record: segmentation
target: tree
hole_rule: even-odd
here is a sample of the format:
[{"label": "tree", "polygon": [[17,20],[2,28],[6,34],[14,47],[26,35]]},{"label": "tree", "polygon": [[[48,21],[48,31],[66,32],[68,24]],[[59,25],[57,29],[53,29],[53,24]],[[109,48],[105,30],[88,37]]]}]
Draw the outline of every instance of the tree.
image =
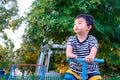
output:
[{"label": "tree", "polygon": [[16,59],[16,63],[19,64],[26,64],[24,63],[29,64],[35,63],[33,64],[37,63],[38,55],[39,55],[38,52],[39,54],[39,49],[37,49],[33,46],[28,46],[24,44],[22,44],[20,49],[17,49],[15,52],[16,56],[17,55]]},{"label": "tree", "polygon": [[[15,0],[1,0],[0,3],[0,19],[1,17],[0,22],[0,27],[1,25],[0,29],[0,33],[2,30],[7,28],[8,29],[10,24],[11,24],[12,21],[10,20],[15,19],[15,17],[18,11],[17,1]],[[12,23],[12,25],[11,28],[13,25]]]},{"label": "tree", "polygon": [[[98,57],[104,58],[106,62],[107,67],[111,68],[112,69],[113,67],[117,67],[117,69],[120,69],[118,59],[119,59],[120,49],[120,44],[118,44],[120,41],[120,14],[119,16],[120,10],[120,1],[118,0],[88,0],[90,1],[82,0],[35,0],[33,4],[32,3],[32,8],[29,13],[28,13],[26,18],[28,23],[28,25],[26,28],[25,35],[23,36],[24,42],[25,44],[32,45],[35,47],[39,47],[39,46],[44,44],[44,40],[48,41],[52,39],[54,42],[55,43],[64,43],[69,35],[74,35],[73,28],[74,18],[79,14],[83,13],[87,13],[93,15],[94,19],[95,25],[94,29],[91,32],[92,35],[96,36],[99,42],[99,46],[100,48],[99,52]],[[112,62],[111,60],[112,58]]]},{"label": "tree", "polygon": [[17,23],[20,22],[20,19],[18,19],[18,15],[17,13],[18,11],[17,0],[0,0],[0,34],[2,34],[0,37],[1,38],[5,39],[4,40],[5,45],[4,49],[1,45],[0,50],[0,54],[2,58],[1,57],[0,64],[3,66],[0,66],[1,67],[8,68],[10,63],[16,62],[14,60],[14,56],[15,56],[13,52],[14,45],[12,41],[8,38],[9,34],[8,36],[4,31],[4,29],[12,29],[12,30],[16,29],[19,24]]},{"label": "tree", "polygon": [[13,48],[14,45],[13,42],[9,39],[6,43],[6,47],[4,49],[0,44],[0,57],[1,55],[0,61],[0,65],[1,63],[0,70],[2,68],[6,69],[10,67],[10,64],[15,63],[15,58],[16,58],[14,53],[13,50],[14,46]]}]

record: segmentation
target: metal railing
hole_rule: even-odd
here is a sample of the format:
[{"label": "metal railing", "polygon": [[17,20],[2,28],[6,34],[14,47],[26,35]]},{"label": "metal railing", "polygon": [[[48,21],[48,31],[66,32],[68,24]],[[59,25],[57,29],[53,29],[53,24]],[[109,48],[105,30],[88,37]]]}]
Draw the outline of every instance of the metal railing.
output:
[{"label": "metal railing", "polygon": [[[4,80],[62,80],[63,78],[63,76],[61,75],[56,75],[56,76],[54,75],[56,74],[46,75],[45,70],[45,65],[31,64],[12,64],[11,67],[10,74],[6,76],[8,77],[5,76],[6,75],[1,76],[1,79],[0,80],[3,79]],[[18,76],[15,74],[15,70],[17,66],[21,67],[19,66],[26,67],[31,66],[32,67],[41,66],[42,68],[42,69],[39,75],[33,74],[28,75],[30,74],[27,75],[24,75],[24,74],[20,76]],[[4,76],[4,79],[3,78]]]}]

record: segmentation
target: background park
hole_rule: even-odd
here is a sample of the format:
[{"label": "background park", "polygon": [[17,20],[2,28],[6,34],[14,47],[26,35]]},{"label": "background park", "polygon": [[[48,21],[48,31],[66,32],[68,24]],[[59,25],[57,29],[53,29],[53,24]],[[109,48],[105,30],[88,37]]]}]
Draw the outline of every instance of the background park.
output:
[{"label": "background park", "polygon": [[[42,51],[41,47],[47,44],[50,48],[49,44],[65,44],[69,36],[74,35],[73,28],[74,18],[79,14],[83,13],[87,13],[91,14],[94,18],[95,26],[93,30],[92,30],[90,34],[94,35],[98,40],[99,44],[99,50],[97,56],[97,58],[101,58],[105,60],[104,64],[100,64],[100,70],[103,77],[108,78],[111,80],[120,80],[119,75],[120,77],[120,0],[34,0],[29,9],[30,10],[23,14],[26,16],[21,16],[17,13],[19,12],[18,5],[18,1],[20,0],[0,0],[0,42],[3,41],[4,45],[0,45],[0,70],[4,69],[7,75],[10,71],[10,64],[37,64],[38,59],[40,54]],[[53,53],[51,55],[49,67],[49,71],[54,71],[63,75],[64,75],[65,70],[66,71],[68,67],[68,63],[66,60],[65,50],[64,48],[61,52],[61,49],[52,49]],[[13,33],[19,29],[23,23],[25,27],[23,35],[21,38],[22,40],[21,47],[15,50],[13,49],[15,48],[13,40],[9,38],[10,35],[5,32],[5,28],[10,30],[14,32]],[[35,73],[35,68],[28,67],[24,69],[26,69],[30,68],[31,72]],[[51,43],[48,42],[53,42]]]}]

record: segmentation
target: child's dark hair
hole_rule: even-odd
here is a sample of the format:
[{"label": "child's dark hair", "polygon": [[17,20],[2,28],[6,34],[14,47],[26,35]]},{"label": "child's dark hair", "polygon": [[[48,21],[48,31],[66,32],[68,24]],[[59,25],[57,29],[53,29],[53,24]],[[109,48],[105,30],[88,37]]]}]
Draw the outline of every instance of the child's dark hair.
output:
[{"label": "child's dark hair", "polygon": [[79,15],[74,19],[84,18],[85,19],[88,26],[91,25],[93,29],[94,25],[93,18],[91,15],[87,14],[81,14]]}]

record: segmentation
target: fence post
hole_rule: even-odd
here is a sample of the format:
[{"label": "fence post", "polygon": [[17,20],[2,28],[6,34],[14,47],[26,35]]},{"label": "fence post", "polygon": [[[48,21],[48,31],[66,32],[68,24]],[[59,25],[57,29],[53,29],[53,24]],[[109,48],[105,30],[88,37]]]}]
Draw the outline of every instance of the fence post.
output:
[{"label": "fence post", "polygon": [[[9,75],[8,80],[10,80],[12,78],[12,72],[14,72],[14,75],[15,75],[15,65],[12,64],[12,66],[10,71],[10,75]],[[14,77],[16,77],[14,76]],[[16,79],[14,78],[14,79]]]},{"label": "fence post", "polygon": [[42,70],[41,75],[39,80],[45,80],[45,67],[46,66],[42,65]]}]

